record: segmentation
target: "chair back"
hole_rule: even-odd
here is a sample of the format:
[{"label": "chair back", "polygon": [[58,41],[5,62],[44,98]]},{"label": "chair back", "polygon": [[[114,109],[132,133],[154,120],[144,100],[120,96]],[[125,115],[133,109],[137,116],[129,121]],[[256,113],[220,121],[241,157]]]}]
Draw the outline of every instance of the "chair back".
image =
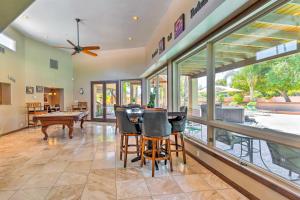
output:
[{"label": "chair back", "polygon": [[187,117],[187,112],[188,112],[187,106],[181,106],[180,108],[180,112],[185,113]]},{"label": "chair back", "polygon": [[171,125],[168,121],[168,115],[166,110],[145,110],[143,116],[143,128],[142,132],[144,136],[151,137],[162,137],[169,136],[171,133]]},{"label": "chair back", "polygon": [[170,120],[170,122],[172,126],[172,132],[184,132],[186,127],[187,119],[187,112],[188,110],[186,106],[181,106],[180,108],[180,112],[184,114],[184,115],[179,116],[172,120]]},{"label": "chair back", "polygon": [[138,133],[138,132],[135,126],[130,120],[128,117],[126,110],[127,110],[126,108],[118,107],[116,109],[116,116],[119,129],[119,131],[121,134],[132,133]]},{"label": "chair back", "polygon": [[266,141],[268,142],[266,142],[271,154],[272,162],[272,163],[280,166],[284,168],[293,172],[295,172],[298,174],[300,174],[300,150],[295,148],[289,147],[284,145],[273,143]]},{"label": "chair back", "polygon": [[135,108],[141,108],[141,105],[137,104],[128,104],[128,108],[132,108],[130,109]]}]

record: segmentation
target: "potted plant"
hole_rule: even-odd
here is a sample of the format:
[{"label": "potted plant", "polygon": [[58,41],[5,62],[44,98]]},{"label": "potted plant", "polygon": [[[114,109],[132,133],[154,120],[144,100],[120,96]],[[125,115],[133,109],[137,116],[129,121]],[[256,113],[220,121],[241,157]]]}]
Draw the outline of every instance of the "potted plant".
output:
[{"label": "potted plant", "polygon": [[147,106],[150,108],[154,108],[155,106],[156,93],[156,89],[155,88],[153,92],[150,92],[149,101]]}]

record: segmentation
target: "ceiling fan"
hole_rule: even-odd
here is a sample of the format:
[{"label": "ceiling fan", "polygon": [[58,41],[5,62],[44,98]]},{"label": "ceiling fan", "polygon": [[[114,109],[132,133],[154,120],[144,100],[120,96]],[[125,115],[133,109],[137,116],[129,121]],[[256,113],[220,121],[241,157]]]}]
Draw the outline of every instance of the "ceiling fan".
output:
[{"label": "ceiling fan", "polygon": [[58,47],[56,48],[72,49],[75,51],[71,54],[74,55],[78,53],[81,53],[82,52],[91,56],[97,56],[97,54],[90,51],[91,50],[98,50],[101,48],[98,46],[86,46],[84,47],[80,46],[79,41],[79,22],[82,20],[78,18],[74,19],[76,20],[77,26],[77,45],[76,45],[72,42],[69,40],[66,41],[71,45],[73,46],[71,47]]}]

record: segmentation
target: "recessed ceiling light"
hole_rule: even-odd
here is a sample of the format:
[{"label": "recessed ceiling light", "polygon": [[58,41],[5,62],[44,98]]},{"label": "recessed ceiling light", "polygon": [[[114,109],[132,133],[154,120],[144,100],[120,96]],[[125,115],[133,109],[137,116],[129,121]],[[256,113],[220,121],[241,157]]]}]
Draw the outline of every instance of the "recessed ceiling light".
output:
[{"label": "recessed ceiling light", "polygon": [[132,19],[136,21],[140,20],[139,19],[139,17],[137,16],[133,16]]},{"label": "recessed ceiling light", "polygon": [[132,37],[128,37],[128,40],[132,41],[130,40],[134,39]]}]

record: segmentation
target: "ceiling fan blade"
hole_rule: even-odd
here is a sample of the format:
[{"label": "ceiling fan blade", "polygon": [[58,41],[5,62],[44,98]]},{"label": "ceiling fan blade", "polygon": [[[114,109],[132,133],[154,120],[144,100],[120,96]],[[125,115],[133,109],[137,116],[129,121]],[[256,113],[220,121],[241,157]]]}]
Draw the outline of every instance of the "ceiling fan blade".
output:
[{"label": "ceiling fan blade", "polygon": [[93,53],[88,50],[83,50],[82,52],[89,55],[96,57],[98,55],[95,53]]},{"label": "ceiling fan blade", "polygon": [[52,46],[55,48],[69,49],[74,49],[74,47],[70,47],[56,46]]},{"label": "ceiling fan blade", "polygon": [[76,45],[74,44],[69,40],[66,41],[74,47],[76,47]]},{"label": "ceiling fan blade", "polygon": [[86,46],[81,49],[85,50],[98,50],[101,48],[98,46]]},{"label": "ceiling fan blade", "polygon": [[78,52],[74,51],[71,55],[73,56],[74,55]]}]

